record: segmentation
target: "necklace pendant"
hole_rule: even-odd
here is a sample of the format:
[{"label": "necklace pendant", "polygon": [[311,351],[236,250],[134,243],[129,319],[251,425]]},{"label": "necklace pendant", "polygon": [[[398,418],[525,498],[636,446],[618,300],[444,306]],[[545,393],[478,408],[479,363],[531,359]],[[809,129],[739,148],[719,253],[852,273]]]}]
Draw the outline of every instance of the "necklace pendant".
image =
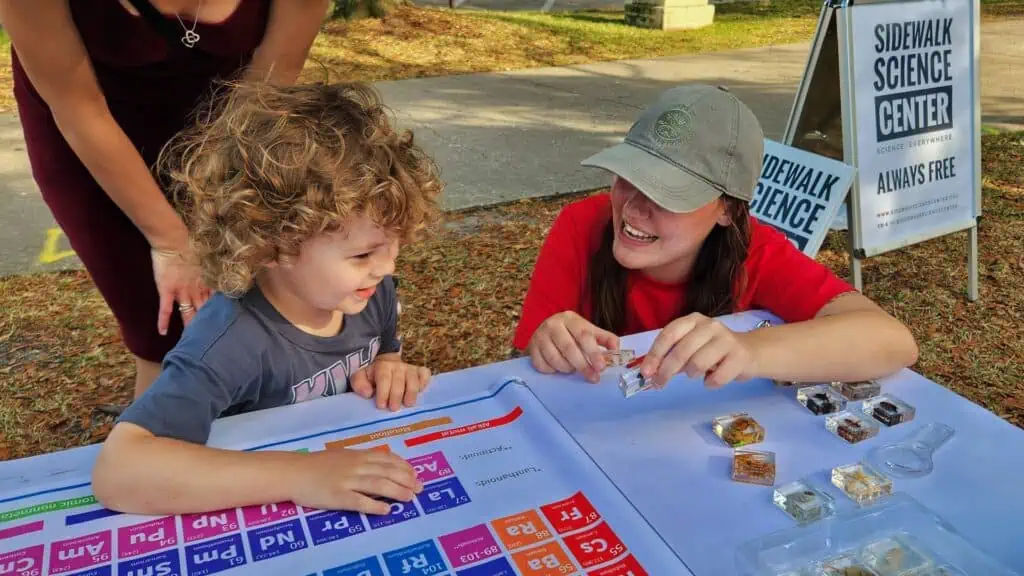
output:
[{"label": "necklace pendant", "polygon": [[184,35],[181,39],[182,43],[189,48],[192,48],[198,42],[200,38],[199,34],[191,30],[186,30]]}]

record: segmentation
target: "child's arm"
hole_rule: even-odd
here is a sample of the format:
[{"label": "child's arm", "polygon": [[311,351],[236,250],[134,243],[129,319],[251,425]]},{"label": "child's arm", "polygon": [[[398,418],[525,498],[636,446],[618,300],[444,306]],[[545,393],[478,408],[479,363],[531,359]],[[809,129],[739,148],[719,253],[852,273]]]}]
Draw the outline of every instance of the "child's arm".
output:
[{"label": "child's arm", "polygon": [[[167,356],[162,373],[150,388],[127,408],[105,442],[93,471],[93,490],[99,502],[110,508],[131,513],[152,514],[177,514],[288,500],[315,508],[349,508],[369,512],[387,509],[367,497],[377,495],[408,501],[418,487],[412,467],[397,455],[354,451],[330,451],[311,454],[272,452],[239,452],[205,447],[213,421],[233,405],[249,404],[272,391],[260,385],[273,375],[264,374],[258,343],[240,347],[232,338],[218,338],[216,347],[197,345],[207,342],[197,324],[191,340],[188,336]],[[211,309],[198,322],[208,321],[218,311]]]},{"label": "child's arm", "polygon": [[373,514],[386,514],[390,506],[371,497],[382,496],[401,501],[410,501],[421,488],[410,465],[395,454],[374,451],[334,450],[308,454],[292,452],[243,452],[217,449],[171,438],[158,437],[138,425],[122,421],[116,425],[104,445],[93,472],[93,491],[99,502],[110,509],[139,514],[181,514],[284,501],[291,501],[314,508],[356,510]]}]

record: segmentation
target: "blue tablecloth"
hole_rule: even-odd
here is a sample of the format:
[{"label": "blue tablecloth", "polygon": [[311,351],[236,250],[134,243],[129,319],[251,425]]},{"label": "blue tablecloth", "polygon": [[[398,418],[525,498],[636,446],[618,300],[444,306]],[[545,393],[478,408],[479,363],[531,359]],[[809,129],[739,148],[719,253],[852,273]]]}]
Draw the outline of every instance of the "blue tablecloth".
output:
[{"label": "blue tablecloth", "polygon": [[[938,421],[956,428],[956,436],[936,453],[934,473],[916,480],[895,479],[894,489],[911,495],[947,520],[979,548],[1010,568],[1024,574],[1024,496],[1024,432],[959,396],[907,369],[883,381],[884,389],[916,407],[915,421],[882,430],[876,438],[851,446],[825,430],[824,417],[812,415],[795,401],[795,391],[763,380],[732,384],[718,390],[707,390],[698,382],[679,377],[664,390],[646,392],[624,400],[610,375],[597,386],[574,376],[547,376],[536,373],[525,358],[437,375],[422,402],[444,402],[467,393],[480,391],[512,376],[525,380],[544,403],[698,576],[727,576],[735,573],[733,557],[737,544],[793,525],[793,521],[772,505],[772,488],[736,483],[730,479],[731,451],[711,432],[711,418],[734,411],[749,411],[767,430],[765,441],[757,447],[776,452],[777,485],[810,474],[826,486],[831,467],[860,460],[875,445],[901,439],[923,423]],[[281,408],[223,419],[215,423],[210,445],[252,444],[255,439],[298,435],[351,420],[371,418],[377,413],[370,402],[350,394]],[[0,492],[31,491],[87,474],[98,449],[93,446],[0,464]],[[766,313],[752,312],[722,318],[733,330],[748,330],[764,319],[779,321]],[[622,344],[643,353],[650,345],[654,332],[626,337]],[[854,506],[846,497],[838,497],[839,508]]]}]

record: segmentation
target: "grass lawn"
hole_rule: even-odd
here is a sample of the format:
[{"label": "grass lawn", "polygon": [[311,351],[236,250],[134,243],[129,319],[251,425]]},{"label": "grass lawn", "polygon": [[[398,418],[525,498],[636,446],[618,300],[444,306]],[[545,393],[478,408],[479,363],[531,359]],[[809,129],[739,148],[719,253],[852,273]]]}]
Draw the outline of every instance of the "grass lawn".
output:
[{"label": "grass lawn", "polygon": [[[1018,282],[1024,275],[1024,226],[1024,177],[1019,168],[1024,159],[1024,133],[983,136],[984,214],[980,231],[981,301],[970,304],[966,299],[966,233],[956,234],[868,260],[864,266],[865,292],[911,327],[922,350],[916,370],[1020,426],[1024,424],[1024,297]],[[119,340],[114,320],[83,271],[0,278],[0,399],[0,459],[20,457],[101,441],[113,422],[102,406],[128,402],[132,391],[131,362]],[[576,197],[562,197],[446,216],[445,227],[426,241],[402,250],[398,267],[404,311],[401,329],[408,359],[443,372],[505,359],[537,251],[559,208]],[[831,234],[818,258],[844,277],[848,265],[841,236]]]},{"label": "grass lawn", "polygon": [[767,8],[748,2],[719,6],[714,25],[700,30],[665,32],[626,26],[622,11],[565,13],[513,12],[404,8],[383,20],[336,21],[326,24],[313,49],[307,74],[322,78],[325,70],[333,78],[376,80],[519,69],[542,66],[570,65],[596,61],[652,57],[797,42],[811,38],[816,20],[818,3],[805,0],[785,0]]},{"label": "grass lawn", "polygon": [[[714,25],[700,30],[669,32],[641,29],[625,25],[623,11],[568,13],[517,12],[513,13],[472,10],[454,10],[420,7],[401,7],[384,19],[336,20],[326,22],[313,47],[303,77],[316,80],[373,81],[587,63],[595,61],[671,55],[804,41],[812,35],[819,3],[811,0],[780,0],[767,9],[749,1],[720,7]],[[0,29],[0,113],[16,109],[11,90],[10,57],[6,35]]]}]

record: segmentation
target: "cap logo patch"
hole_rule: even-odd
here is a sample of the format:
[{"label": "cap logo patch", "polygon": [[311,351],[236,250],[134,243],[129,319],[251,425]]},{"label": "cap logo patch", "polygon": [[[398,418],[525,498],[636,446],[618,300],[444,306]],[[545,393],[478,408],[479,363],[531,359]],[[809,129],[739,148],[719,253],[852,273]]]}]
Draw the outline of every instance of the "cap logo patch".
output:
[{"label": "cap logo patch", "polygon": [[653,124],[651,137],[661,146],[679,144],[690,131],[689,126],[693,119],[693,115],[692,111],[682,108],[672,108],[662,113]]}]

